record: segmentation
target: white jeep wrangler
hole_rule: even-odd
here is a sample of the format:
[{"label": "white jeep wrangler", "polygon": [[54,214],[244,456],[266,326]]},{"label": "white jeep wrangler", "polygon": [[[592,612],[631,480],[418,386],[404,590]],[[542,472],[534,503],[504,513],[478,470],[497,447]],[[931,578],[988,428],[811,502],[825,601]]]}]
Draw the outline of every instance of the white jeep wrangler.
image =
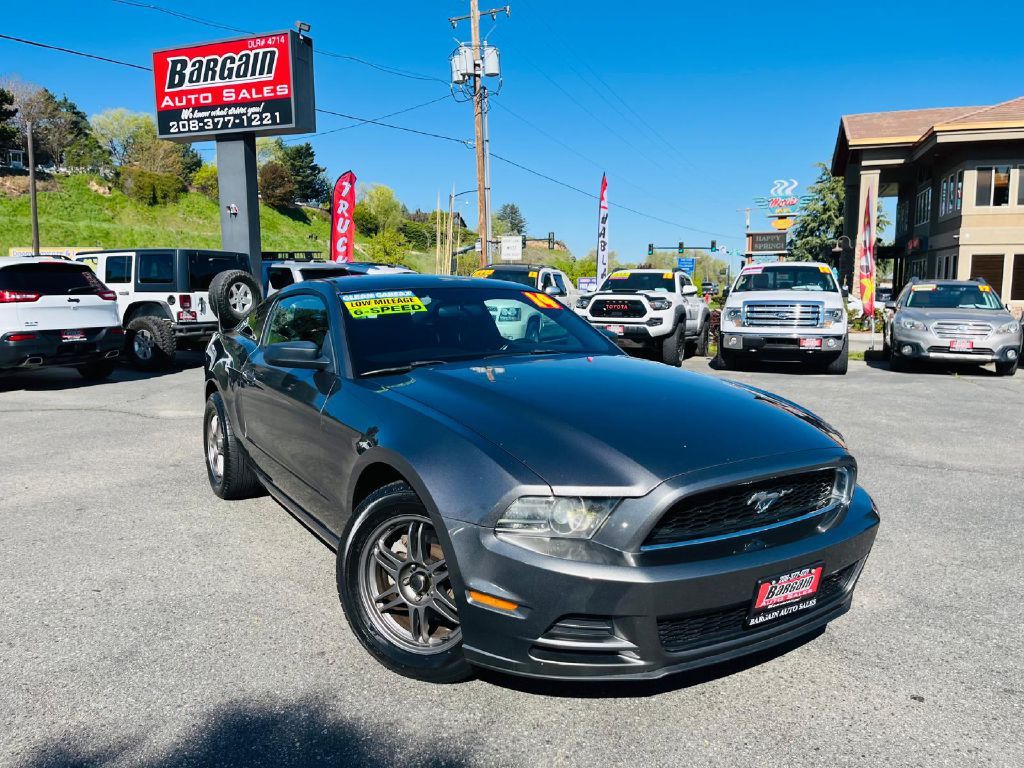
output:
[{"label": "white jeep wrangler", "polygon": [[[150,369],[168,364],[174,357],[179,345],[205,343],[218,328],[218,316],[222,315],[229,321],[240,321],[262,297],[247,254],[222,251],[183,249],[128,249],[90,252],[79,256],[76,261],[87,264],[116,295],[117,306],[126,335],[126,356],[139,368]],[[215,294],[222,297],[214,307]]]},{"label": "white jeep wrangler", "polygon": [[652,348],[661,361],[678,367],[688,355],[707,355],[710,327],[710,309],[699,295],[688,274],[678,269],[630,269],[614,271],[596,292],[579,298],[574,306],[577,314],[612,335],[622,348]]},{"label": "white jeep wrangler", "polygon": [[742,359],[798,360],[832,374],[846,374],[848,366],[848,337],[847,314],[843,296],[830,268],[826,264],[802,262],[777,262],[743,267],[729,293],[722,311],[718,363],[721,368],[733,367]]}]

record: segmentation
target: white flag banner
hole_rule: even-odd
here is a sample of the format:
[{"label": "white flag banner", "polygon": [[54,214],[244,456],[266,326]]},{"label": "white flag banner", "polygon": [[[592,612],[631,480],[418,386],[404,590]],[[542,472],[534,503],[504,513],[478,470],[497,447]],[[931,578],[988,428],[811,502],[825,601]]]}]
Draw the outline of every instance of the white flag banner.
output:
[{"label": "white flag banner", "polygon": [[607,177],[603,173],[601,185],[599,209],[599,224],[597,254],[597,284],[599,288],[608,277],[609,267],[608,261],[609,257],[607,232],[608,216]]}]

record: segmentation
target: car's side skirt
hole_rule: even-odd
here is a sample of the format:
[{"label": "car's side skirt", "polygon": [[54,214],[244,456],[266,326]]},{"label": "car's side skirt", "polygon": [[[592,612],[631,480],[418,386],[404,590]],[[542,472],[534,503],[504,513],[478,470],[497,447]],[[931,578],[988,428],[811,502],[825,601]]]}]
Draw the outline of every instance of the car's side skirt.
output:
[{"label": "car's side skirt", "polygon": [[305,511],[302,507],[273,483],[268,476],[256,469],[256,474],[270,495],[297,520],[332,550],[336,552],[340,544],[340,539],[327,528],[314,516]]}]

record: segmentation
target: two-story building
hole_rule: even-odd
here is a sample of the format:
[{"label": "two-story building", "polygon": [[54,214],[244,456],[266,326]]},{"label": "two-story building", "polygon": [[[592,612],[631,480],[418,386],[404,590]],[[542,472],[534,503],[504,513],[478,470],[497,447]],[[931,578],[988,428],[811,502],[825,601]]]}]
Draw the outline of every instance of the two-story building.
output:
[{"label": "two-story building", "polygon": [[[1024,96],[992,106],[942,108],[848,115],[842,117],[831,168],[832,174],[846,178],[845,233],[859,252],[863,236],[865,203],[868,197],[896,197],[895,246],[879,255],[893,260],[893,283],[896,291],[912,277],[966,279],[983,276],[1018,314],[1024,310]],[[850,258],[843,260],[848,273],[856,261]],[[855,281],[851,281],[855,293],[860,293]]]}]

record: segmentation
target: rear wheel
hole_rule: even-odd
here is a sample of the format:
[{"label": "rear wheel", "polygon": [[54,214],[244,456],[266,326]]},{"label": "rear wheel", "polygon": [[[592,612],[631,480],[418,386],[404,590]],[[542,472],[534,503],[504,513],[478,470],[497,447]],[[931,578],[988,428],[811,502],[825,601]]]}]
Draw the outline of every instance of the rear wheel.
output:
[{"label": "rear wheel", "polygon": [[665,364],[677,367],[681,366],[685,356],[686,341],[685,336],[685,324],[681,321],[676,327],[674,331],[663,339],[661,343],[661,361]]},{"label": "rear wheel", "polygon": [[99,361],[78,366],[76,367],[80,375],[87,380],[102,380],[107,378],[112,374],[115,367],[114,363],[110,361]]},{"label": "rear wheel", "polygon": [[223,499],[231,500],[251,497],[259,494],[262,488],[246,454],[242,451],[226,413],[221,395],[215,391],[207,400],[204,416],[204,443],[209,482],[215,494]]},{"label": "rear wheel", "polygon": [[385,666],[404,676],[435,683],[457,682],[468,678],[472,671],[462,652],[462,633],[447,558],[427,510],[413,490],[405,482],[395,482],[375,491],[359,505],[346,542],[338,549],[337,578],[340,600],[355,634],[366,650]]},{"label": "rear wheel", "polygon": [[144,370],[153,370],[170,364],[176,354],[176,342],[171,322],[163,318],[147,316],[133,318],[127,325],[126,339],[128,356],[135,366]]}]

